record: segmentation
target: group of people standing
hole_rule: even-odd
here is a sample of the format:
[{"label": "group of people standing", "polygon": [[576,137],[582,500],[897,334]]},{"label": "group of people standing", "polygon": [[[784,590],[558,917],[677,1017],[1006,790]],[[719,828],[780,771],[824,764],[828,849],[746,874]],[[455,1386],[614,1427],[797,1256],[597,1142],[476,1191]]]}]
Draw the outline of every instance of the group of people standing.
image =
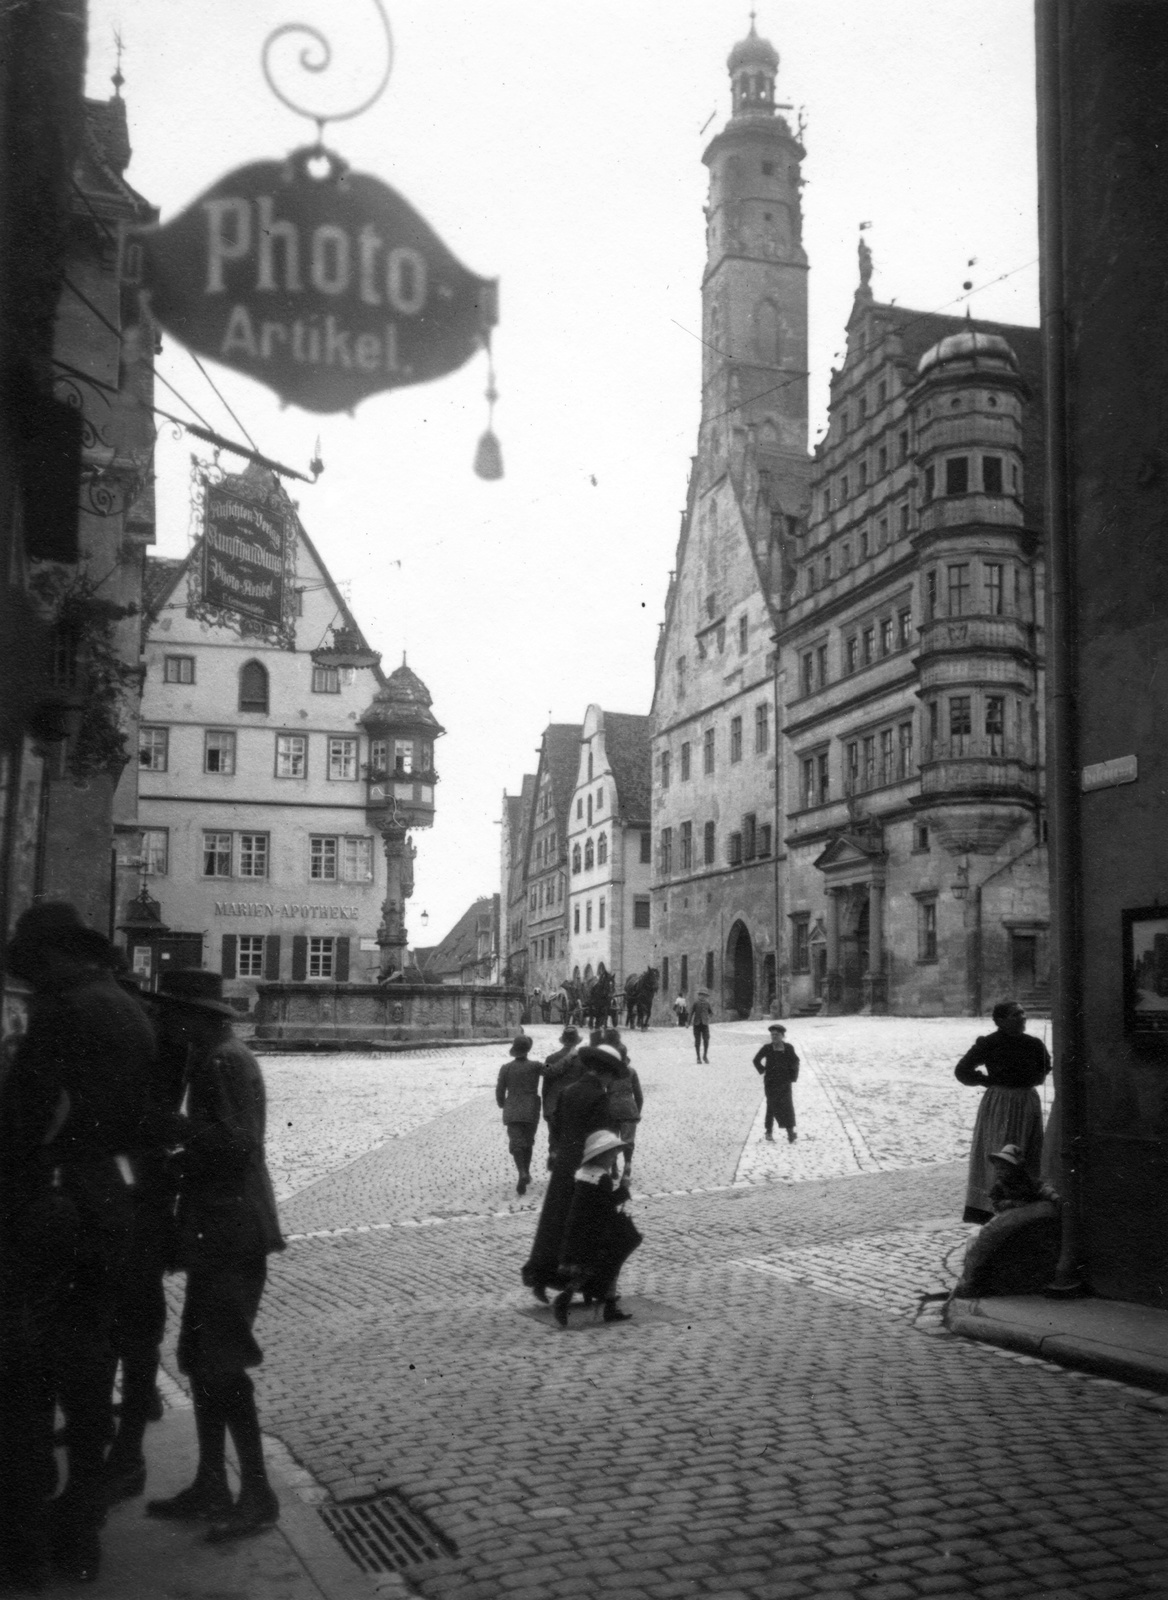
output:
[{"label": "group of people standing", "polygon": [[[22,914],[8,950],[7,969],[32,989],[27,1029],[0,1071],[0,1585],[39,1588],[53,1572],[71,1581],[94,1581],[101,1565],[100,1531],[110,1504],[144,1493],[147,1475],[143,1446],[147,1422],[162,1414],[156,1379],[166,1315],[163,1274],[185,1270],[186,1290],[176,1358],[191,1387],[200,1454],[196,1479],[178,1495],[147,1502],[147,1514],[174,1521],[207,1523],[211,1542],[233,1540],[274,1524],[280,1509],[267,1477],[250,1370],[263,1358],[252,1330],[265,1284],[267,1255],[283,1248],[273,1191],[264,1160],[265,1090],[256,1059],[234,1036],[220,976],[197,969],[165,972],[157,995],[140,994],[112,945],[64,902],[42,902]],[[240,1496],[230,1494],[224,1453],[230,1433],[240,1468]],[[59,1493],[55,1423],[62,1414],[67,1477]],[[114,1387],[121,1366],[121,1404],[115,1428]]]},{"label": "group of people standing", "polygon": [[531,1059],[532,1040],[521,1034],[511,1046],[511,1060],[500,1069],[496,1090],[518,1175],[517,1192],[523,1195],[531,1180],[531,1163],[541,1104],[548,1127],[548,1185],[529,1259],[522,1269],[522,1280],[544,1304],[554,1289],[553,1314],[561,1327],[567,1327],[569,1309],[575,1297],[602,1306],[604,1322],[627,1321],[631,1314],[620,1309],[617,1283],[621,1267],[642,1239],[627,1211],[633,1154],[643,1103],[640,1081],[616,1028],[595,1031],[585,1046],[576,1027],[566,1027],[558,1050],[544,1062]]}]

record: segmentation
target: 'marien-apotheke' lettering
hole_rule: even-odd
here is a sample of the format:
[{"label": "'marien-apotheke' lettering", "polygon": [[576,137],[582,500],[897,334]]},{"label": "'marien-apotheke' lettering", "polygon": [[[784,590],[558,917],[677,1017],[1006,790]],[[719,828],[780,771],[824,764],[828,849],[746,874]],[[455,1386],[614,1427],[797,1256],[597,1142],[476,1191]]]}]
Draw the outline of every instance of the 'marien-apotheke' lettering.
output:
[{"label": "'marien-apotheke' lettering", "polygon": [[277,908],[276,903],[254,902],[214,902],[214,915],[226,917],[250,917],[259,918],[280,916],[284,918],[295,919],[358,920],[361,913],[358,906],[344,906],[285,903]]}]

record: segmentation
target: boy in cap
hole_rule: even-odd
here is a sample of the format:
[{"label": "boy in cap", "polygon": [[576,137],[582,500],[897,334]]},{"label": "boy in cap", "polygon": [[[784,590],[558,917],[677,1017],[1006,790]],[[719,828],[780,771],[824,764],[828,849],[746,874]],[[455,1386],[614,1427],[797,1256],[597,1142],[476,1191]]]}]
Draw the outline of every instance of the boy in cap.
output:
[{"label": "boy in cap", "polygon": [[628,1183],[615,1181],[619,1154],[626,1148],[619,1135],[605,1129],[590,1133],[584,1144],[581,1164],[575,1174],[574,1191],[560,1247],[562,1276],[568,1285],[553,1300],[553,1313],[559,1326],[567,1327],[568,1310],[575,1292],[587,1301],[602,1301],[604,1322],[628,1321],[632,1314],[620,1310],[616,1284],[622,1265],[642,1241],[640,1233],[623,1209],[629,1198]]},{"label": "boy in cap", "polygon": [[[207,1542],[218,1543],[256,1533],[279,1520],[279,1502],[267,1479],[253,1385],[246,1370],[263,1360],[252,1330],[266,1281],[266,1255],[284,1248],[272,1186],[264,1158],[266,1096],[257,1060],[232,1033],[233,1008],[224,1000],[221,975],[199,969],[178,969],[162,975],[160,1030],[168,1042],[187,1046],[187,1116],[181,1120],[176,1265],[188,1274],[177,1353],[179,1368],[190,1378],[200,1456],[194,1482],[175,1496],[147,1502],[147,1515],[170,1520],[211,1522]],[[232,1503],[225,1471],[225,1441],[230,1431],[240,1468],[240,1496]]]},{"label": "boy in cap", "polygon": [[500,1068],[496,1088],[496,1100],[503,1113],[503,1121],[507,1131],[509,1148],[518,1172],[517,1193],[523,1196],[531,1180],[530,1164],[540,1117],[539,1083],[544,1067],[543,1061],[529,1059],[533,1041],[527,1035],[519,1034],[510,1048],[511,1059]]},{"label": "boy in cap", "polygon": [[799,1057],[785,1039],[786,1028],[779,1021],[769,1025],[770,1040],[753,1058],[753,1066],[763,1076],[766,1101],[765,1136],[767,1142],[774,1142],[773,1129],[775,1123],[786,1130],[789,1144],[795,1142],[797,1136],[792,1087],[798,1076],[799,1068]]},{"label": "boy in cap", "polygon": [[697,1062],[709,1062],[710,1023],[713,1009],[708,990],[703,988],[699,990],[690,1014]]},{"label": "boy in cap", "polygon": [[1050,1185],[1036,1180],[1027,1170],[1022,1149],[1016,1144],[1008,1144],[989,1155],[988,1159],[993,1169],[995,1180],[989,1192],[994,1215],[1029,1205],[1042,1200],[1057,1201],[1058,1196]]}]

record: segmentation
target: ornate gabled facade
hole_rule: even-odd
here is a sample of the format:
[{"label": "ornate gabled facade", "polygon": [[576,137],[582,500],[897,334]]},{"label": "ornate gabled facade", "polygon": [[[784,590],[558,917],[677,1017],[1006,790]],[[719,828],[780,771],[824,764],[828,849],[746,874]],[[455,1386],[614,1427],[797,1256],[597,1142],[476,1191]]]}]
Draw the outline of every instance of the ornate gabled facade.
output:
[{"label": "ornate gabled facade", "polygon": [[699,438],[656,658],[653,790],[653,963],[661,970],[662,994],[708,986],[723,1016],[769,1007],[777,986],[776,760],[773,643],[787,547],[807,509],[807,259],[801,243],[800,165],[804,151],[774,99],[779,54],[752,29],[731,54],[732,117],[708,146],[707,262],[702,285],[704,359]]},{"label": "ornate gabled facade", "polygon": [[502,801],[501,842],[500,951],[503,981],[521,985],[525,982],[527,962],[526,917],[527,898],[526,879],[526,842],[535,788],[535,774],[526,774],[522,777],[520,794],[512,796],[504,792]]},{"label": "ornate gabled facade", "polygon": [[846,360],[833,376],[828,430],[816,453],[809,521],[795,548],[795,579],[779,633],[784,694],[789,1005],[838,1011],[979,1012],[1005,991],[1040,1000],[1047,970],[1047,867],[1043,829],[1042,463],[1039,330],[916,313],[872,300],[868,251],[861,244],[861,282],[849,322]]},{"label": "ornate gabled facade", "polygon": [[551,724],[544,730],[535,780],[533,803],[526,836],[527,940],[528,955],[526,978],[527,990],[545,992],[557,989],[568,971],[568,823],[578,764],[581,724]]},{"label": "ornate gabled facade", "polygon": [[568,830],[570,865],[570,928],[567,966],[576,982],[590,980],[603,964],[620,990],[626,977],[642,973],[650,965],[652,949],[650,885],[652,870],[650,811],[652,717],[606,712],[595,704],[588,707],[583,725],[577,774]]}]

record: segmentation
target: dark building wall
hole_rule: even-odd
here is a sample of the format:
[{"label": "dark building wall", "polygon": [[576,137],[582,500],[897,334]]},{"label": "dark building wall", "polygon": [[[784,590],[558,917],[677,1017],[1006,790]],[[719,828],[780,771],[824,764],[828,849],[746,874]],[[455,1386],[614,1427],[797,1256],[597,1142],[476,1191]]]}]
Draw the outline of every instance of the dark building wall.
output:
[{"label": "dark building wall", "polygon": [[[1122,912],[1168,902],[1168,557],[1164,545],[1168,510],[1168,321],[1164,313],[1164,265],[1168,255],[1168,7],[1158,4],[1045,1],[1038,10],[1045,332],[1051,342],[1052,408],[1052,635],[1068,653],[1054,675],[1051,734],[1062,781],[1052,826],[1059,919],[1055,998],[1066,1183],[1079,1173],[1080,1256],[1095,1293],[1167,1306],[1168,1295],[1168,1033],[1141,1036],[1125,1029]],[[1078,793],[1083,766],[1135,756],[1137,780]]]}]

